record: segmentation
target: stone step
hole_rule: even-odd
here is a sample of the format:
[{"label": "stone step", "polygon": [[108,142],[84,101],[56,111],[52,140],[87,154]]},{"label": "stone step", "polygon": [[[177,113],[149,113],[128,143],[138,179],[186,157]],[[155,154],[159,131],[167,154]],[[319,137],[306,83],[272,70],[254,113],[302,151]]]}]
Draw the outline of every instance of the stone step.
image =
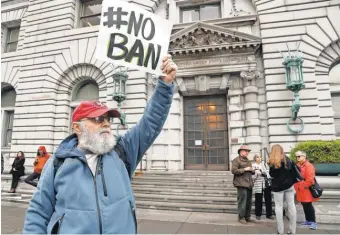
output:
[{"label": "stone step", "polygon": [[238,200],[234,197],[216,197],[218,196],[212,197],[197,196],[179,195],[166,195],[152,194],[138,193],[133,194],[135,195],[136,201],[144,201],[175,202],[181,202],[191,204],[201,204],[199,203],[206,204],[221,204],[226,205],[230,204],[234,205],[237,201]]},{"label": "stone step", "polygon": [[209,212],[230,213],[234,213],[238,210],[237,209],[236,205],[223,205],[201,204],[197,204],[181,202],[169,202],[163,203],[165,202],[142,200],[137,200],[136,203],[138,208],[150,209],[171,210],[187,211],[204,212]]},{"label": "stone step", "polygon": [[[143,175],[149,175],[153,176],[160,175],[165,175],[169,176],[173,175],[174,176],[178,175],[195,176],[215,176],[228,175],[232,175],[231,171],[197,171],[193,170],[188,171],[184,170],[185,171],[167,171],[159,172],[147,171],[143,171]],[[135,170],[138,171],[138,170],[139,169]]]},{"label": "stone step", "polygon": [[31,199],[20,199],[22,198],[18,199],[12,198],[13,197],[10,197],[6,198],[2,198],[1,201],[4,202],[12,203],[25,204],[29,204],[30,200]]},{"label": "stone step", "polygon": [[174,182],[193,183],[201,182],[204,183],[231,183],[229,184],[233,183],[233,178],[231,177],[221,177],[215,178],[195,177],[191,178],[181,177],[168,177],[170,178],[164,177],[152,177],[146,176],[144,177],[134,177],[133,180],[135,182],[139,181],[146,182],[144,181],[157,182],[163,182],[165,181],[170,182]]},{"label": "stone step", "polygon": [[230,196],[238,194],[235,188],[222,190],[210,189],[199,190],[195,189],[182,188],[178,188],[170,187],[172,188],[166,187],[156,187],[158,188],[153,187],[133,186],[134,192],[146,193],[155,194],[159,194],[182,195],[203,196]]},{"label": "stone step", "polygon": [[[235,190],[229,190],[231,191],[223,190],[225,191],[211,190],[212,191],[205,190],[202,192],[200,192],[194,189],[190,190],[183,189],[163,188],[153,188],[133,187],[135,193],[151,194],[162,195],[172,195],[193,196],[215,197],[237,197],[237,191]],[[322,196],[320,200],[323,201],[330,201],[339,202],[340,204],[340,191],[324,191]]]},{"label": "stone step", "polygon": [[159,181],[132,181],[132,185],[150,185],[155,187],[162,186],[179,186],[187,188],[193,187],[199,189],[199,188],[224,189],[234,187],[232,183],[224,183],[204,182],[194,182],[190,183],[186,182],[179,182]]},{"label": "stone step", "polygon": [[[161,191],[160,192],[154,191],[155,192],[147,191],[143,191],[138,189],[134,189],[134,194],[137,201],[147,201],[172,202],[184,202],[190,204],[195,204],[199,203],[208,204],[225,204],[225,205],[237,203],[237,192],[230,192],[226,195],[217,194],[213,194],[207,195],[195,193],[174,192],[170,191],[165,192]],[[1,194],[3,198],[8,197],[19,199],[31,199],[34,192],[34,190],[22,190],[18,189],[16,193],[9,193],[3,192],[9,190],[8,188],[5,188]],[[331,203],[340,203],[339,199],[340,197],[340,192],[325,191],[320,201],[328,204]],[[253,204],[255,201],[253,198]]]}]

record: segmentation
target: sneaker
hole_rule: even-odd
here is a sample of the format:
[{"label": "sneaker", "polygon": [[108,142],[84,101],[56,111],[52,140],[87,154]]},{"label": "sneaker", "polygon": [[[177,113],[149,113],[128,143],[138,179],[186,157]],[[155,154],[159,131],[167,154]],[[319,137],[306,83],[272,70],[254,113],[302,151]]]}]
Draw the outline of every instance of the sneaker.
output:
[{"label": "sneaker", "polygon": [[249,217],[249,218],[244,219],[247,221],[245,222],[255,222],[255,220],[254,220]]},{"label": "sneaker", "polygon": [[274,216],[268,216],[265,218],[272,220],[274,220]]},{"label": "sneaker", "polygon": [[305,221],[301,223],[301,226],[310,226],[311,224],[311,222],[307,221]]},{"label": "sneaker", "polygon": [[292,234],[289,230],[287,233],[287,235],[291,235]]},{"label": "sneaker", "polygon": [[311,222],[311,223],[309,228],[313,230],[316,230],[318,226],[316,222]]},{"label": "sneaker", "polygon": [[260,216],[256,216],[257,221],[258,220],[261,220],[261,217]]},{"label": "sneaker", "polygon": [[247,224],[247,221],[243,218],[238,220],[240,221],[239,222],[242,224]]}]

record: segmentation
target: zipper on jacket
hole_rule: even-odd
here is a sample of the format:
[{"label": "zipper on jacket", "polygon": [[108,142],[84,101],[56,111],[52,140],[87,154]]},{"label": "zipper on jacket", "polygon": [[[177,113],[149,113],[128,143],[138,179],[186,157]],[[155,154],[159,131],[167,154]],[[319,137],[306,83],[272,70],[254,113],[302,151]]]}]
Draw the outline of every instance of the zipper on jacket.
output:
[{"label": "zipper on jacket", "polygon": [[135,228],[135,234],[137,234],[137,221],[136,217],[135,208],[131,201],[129,201],[130,203],[131,210],[134,218]]},{"label": "zipper on jacket", "polygon": [[61,233],[60,232],[61,227],[64,217],[65,214],[63,214],[61,218],[58,220],[58,225],[59,223],[57,234]]},{"label": "zipper on jacket", "polygon": [[106,186],[104,173],[103,169],[103,165],[102,154],[99,159],[99,162],[100,166],[98,174],[101,174],[101,177],[103,186],[104,196],[107,196],[107,190]]},{"label": "zipper on jacket", "polygon": [[96,178],[98,171],[99,165],[97,161],[96,172],[96,173],[94,177],[93,176],[94,182],[95,192],[96,198],[97,212],[98,212],[99,226],[100,234],[102,234],[102,222],[100,210],[98,197],[97,184]]}]

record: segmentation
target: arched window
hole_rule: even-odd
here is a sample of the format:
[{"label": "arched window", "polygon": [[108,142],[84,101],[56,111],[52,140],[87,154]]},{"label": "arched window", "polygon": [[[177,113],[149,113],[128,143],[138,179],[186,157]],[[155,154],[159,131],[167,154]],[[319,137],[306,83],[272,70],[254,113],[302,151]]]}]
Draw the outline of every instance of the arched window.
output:
[{"label": "arched window", "polygon": [[77,101],[80,102],[86,100],[98,100],[99,98],[99,88],[96,82],[92,80],[87,80],[80,83],[79,84],[73,95],[73,97],[72,101],[77,102]]},{"label": "arched window", "polygon": [[72,94],[71,102],[70,107],[71,107],[70,118],[70,132],[72,132],[71,124],[72,122],[72,115],[74,110],[82,101],[93,100],[99,100],[99,89],[98,85],[95,80],[90,79],[86,79],[78,83],[74,88]]},{"label": "arched window", "polygon": [[13,126],[14,114],[16,95],[15,89],[12,86],[4,84],[1,84],[1,100],[2,132],[2,147],[10,147],[11,143]]},{"label": "arched window", "polygon": [[339,61],[332,66],[329,74],[330,84],[331,91],[332,105],[334,112],[334,120],[336,136],[340,138],[340,61]]}]

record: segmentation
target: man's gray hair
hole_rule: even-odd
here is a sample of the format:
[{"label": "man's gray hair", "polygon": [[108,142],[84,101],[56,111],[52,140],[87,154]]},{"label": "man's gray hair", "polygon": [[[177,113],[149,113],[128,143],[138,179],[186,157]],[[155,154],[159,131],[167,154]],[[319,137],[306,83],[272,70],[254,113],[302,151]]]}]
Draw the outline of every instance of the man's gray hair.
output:
[{"label": "man's gray hair", "polygon": [[296,155],[303,156],[307,157],[306,152],[302,151],[298,151],[294,154]]}]

